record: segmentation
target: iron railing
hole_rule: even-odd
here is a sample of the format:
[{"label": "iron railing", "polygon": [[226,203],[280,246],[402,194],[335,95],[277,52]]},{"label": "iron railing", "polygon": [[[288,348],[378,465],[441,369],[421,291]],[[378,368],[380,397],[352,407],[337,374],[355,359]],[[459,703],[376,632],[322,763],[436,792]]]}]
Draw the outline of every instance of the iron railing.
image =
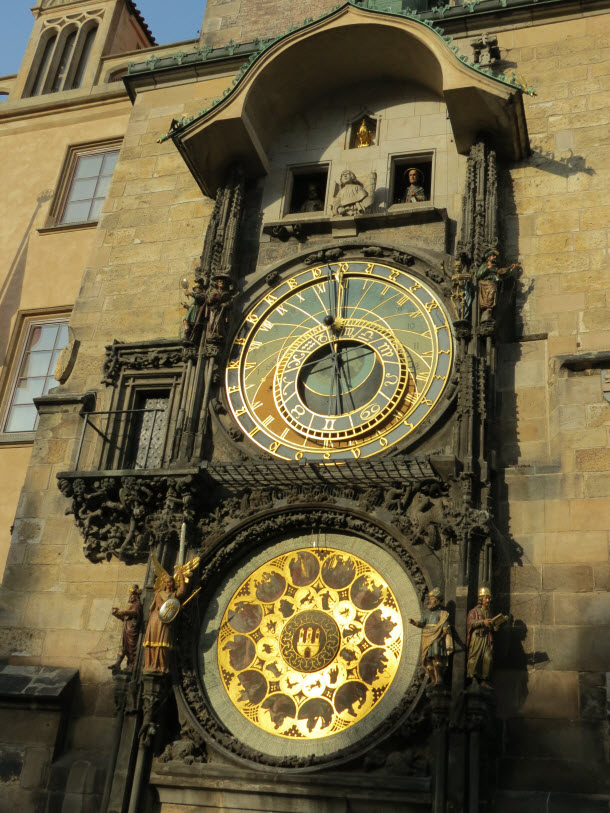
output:
[{"label": "iron railing", "polygon": [[[166,418],[159,418],[159,414],[167,414],[167,408],[149,408],[143,409],[100,411],[87,412],[83,416],[83,425],[78,446],[74,470],[128,470],[154,468],[160,468],[163,463],[166,429]],[[153,413],[151,427],[144,427],[144,415]],[[162,435],[160,445],[155,441]]]}]

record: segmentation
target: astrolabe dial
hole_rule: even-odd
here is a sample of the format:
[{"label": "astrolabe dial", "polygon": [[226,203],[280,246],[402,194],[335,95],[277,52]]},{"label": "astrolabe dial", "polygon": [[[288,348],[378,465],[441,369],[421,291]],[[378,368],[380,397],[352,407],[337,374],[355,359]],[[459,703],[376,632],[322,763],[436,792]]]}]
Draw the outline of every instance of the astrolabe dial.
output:
[{"label": "astrolabe dial", "polygon": [[343,731],[364,718],[379,702],[391,685],[396,674],[403,646],[403,625],[396,598],[387,583],[376,569],[356,555],[335,549],[310,547],[277,556],[254,570],[232,595],[222,619],[217,644],[218,668],[224,688],[233,706],[249,721],[262,730],[284,738],[297,740],[326,738]]},{"label": "astrolabe dial", "polygon": [[226,372],[226,393],[234,417],[253,442],[279,458],[340,461],[374,455],[402,441],[424,421],[440,398],[450,376],[453,354],[453,341],[447,313],[429,286],[411,273],[383,263],[350,261],[309,268],[281,282],[249,311],[234,340]]}]

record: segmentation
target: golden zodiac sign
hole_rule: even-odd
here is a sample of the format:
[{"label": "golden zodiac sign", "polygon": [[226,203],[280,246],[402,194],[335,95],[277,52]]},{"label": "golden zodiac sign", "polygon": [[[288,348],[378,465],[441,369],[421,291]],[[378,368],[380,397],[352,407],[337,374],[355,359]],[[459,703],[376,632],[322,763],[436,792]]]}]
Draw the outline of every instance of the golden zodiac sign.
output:
[{"label": "golden zodiac sign", "polygon": [[279,736],[296,739],[316,739],[329,736],[344,730],[364,718],[385,694],[397,671],[403,644],[402,622],[396,599],[383,577],[364,560],[340,550],[312,547],[278,556],[258,568],[237,589],[225,610],[218,638],[217,654],[220,673],[229,698],[242,715],[260,729]]}]

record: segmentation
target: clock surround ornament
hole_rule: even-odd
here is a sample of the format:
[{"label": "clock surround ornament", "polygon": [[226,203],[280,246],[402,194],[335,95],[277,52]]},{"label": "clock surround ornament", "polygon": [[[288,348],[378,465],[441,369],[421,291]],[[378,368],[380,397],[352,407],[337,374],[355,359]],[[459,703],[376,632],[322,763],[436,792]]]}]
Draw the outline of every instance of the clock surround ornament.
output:
[{"label": "clock surround ornament", "polygon": [[225,375],[225,392],[231,413],[242,432],[261,448],[279,459],[337,462],[373,456],[407,440],[430,416],[446,388],[453,368],[454,346],[451,322],[443,304],[428,282],[411,272],[381,260],[355,259],[312,266],[275,283],[274,287],[251,306],[234,338]]}]

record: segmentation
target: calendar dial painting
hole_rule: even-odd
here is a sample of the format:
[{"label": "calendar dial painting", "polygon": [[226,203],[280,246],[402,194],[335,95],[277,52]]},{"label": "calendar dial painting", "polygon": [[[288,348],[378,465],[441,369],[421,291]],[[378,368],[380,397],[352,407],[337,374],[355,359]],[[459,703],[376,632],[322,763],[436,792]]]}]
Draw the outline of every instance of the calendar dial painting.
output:
[{"label": "calendar dial painting", "polygon": [[273,455],[290,461],[303,459],[334,461],[372,456],[399,443],[423,423],[438,402],[450,376],[454,344],[448,317],[440,301],[427,284],[408,272],[382,263],[351,261],[310,268],[281,282],[250,309],[234,340],[226,372],[226,394],[234,418],[252,441]]},{"label": "calendar dial painting", "polygon": [[378,571],[356,555],[331,548],[308,547],[277,556],[257,568],[235,591],[223,615],[217,642],[218,666],[225,692],[241,715],[263,731],[291,740],[310,740],[331,737],[360,721],[377,705],[394,680],[403,647],[403,623],[394,594]]}]

